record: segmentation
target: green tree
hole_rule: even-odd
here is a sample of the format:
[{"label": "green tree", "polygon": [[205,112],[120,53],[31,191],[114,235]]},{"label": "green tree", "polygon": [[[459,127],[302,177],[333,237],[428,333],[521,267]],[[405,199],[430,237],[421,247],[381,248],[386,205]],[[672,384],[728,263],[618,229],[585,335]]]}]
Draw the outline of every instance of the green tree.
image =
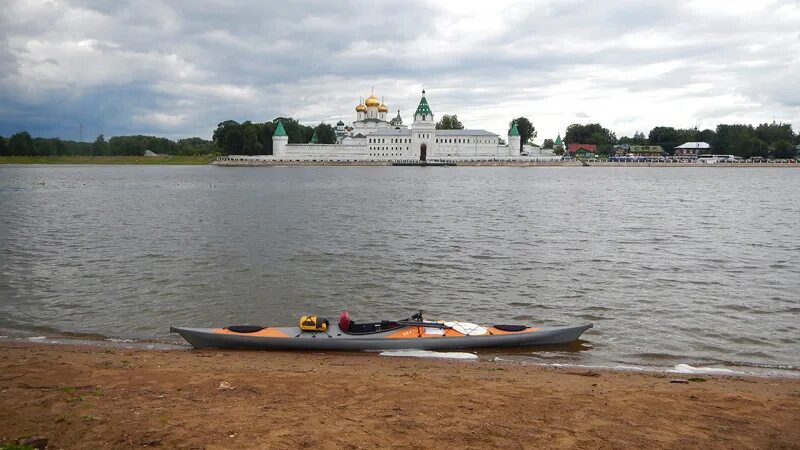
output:
[{"label": "green tree", "polygon": [[545,149],[553,149],[554,143],[553,139],[545,139],[543,142],[542,148]]},{"label": "green tree", "polygon": [[696,138],[698,142],[713,143],[716,137],[715,131],[710,129],[704,129],[698,133]]},{"label": "green tree", "polygon": [[63,154],[63,144],[59,138],[48,139],[44,138],[33,138],[33,155],[40,156],[53,156]]},{"label": "green tree", "polygon": [[262,154],[263,149],[262,146],[258,140],[257,128],[251,122],[247,121],[242,124],[242,153],[248,155],[253,155]]},{"label": "green tree", "polygon": [[7,148],[5,139],[1,136],[0,137],[0,156],[8,156]]},{"label": "green tree", "polygon": [[334,127],[328,124],[322,123],[313,128],[317,135],[319,144],[336,144],[336,135]]},{"label": "green tree", "polygon": [[178,147],[178,154],[188,156],[212,155],[221,153],[221,149],[212,141],[208,141],[198,137],[191,138],[180,139],[177,143]]},{"label": "green tree", "polygon": [[788,159],[795,158],[796,154],[796,148],[790,141],[786,140],[781,140],[776,142],[774,146],[774,150],[773,154],[775,158],[782,159]]},{"label": "green tree", "polygon": [[648,138],[640,131],[636,131],[633,137],[624,136],[618,139],[618,144],[639,145],[648,145]]},{"label": "green tree", "polygon": [[237,122],[232,120],[228,120],[218,124],[217,128],[213,133],[212,139],[222,150],[224,154],[228,155],[233,154],[242,154],[242,132],[241,125]]},{"label": "green tree", "polygon": [[720,154],[733,154],[745,158],[753,156],[766,156],[765,143],[756,137],[754,128],[750,125],[734,124],[736,125],[721,124],[717,126],[714,141],[711,143],[715,153]]},{"label": "green tree", "polygon": [[463,124],[458,120],[457,115],[452,115],[444,114],[441,118],[439,122],[435,124],[436,129],[450,130],[455,129],[464,129]]},{"label": "green tree", "polygon": [[92,155],[109,155],[109,146],[105,139],[103,134],[100,134],[96,139],[92,145]]},{"label": "green tree", "polygon": [[755,128],[755,135],[761,140],[769,145],[773,145],[780,141],[786,141],[791,143],[794,137],[794,135],[791,124],[785,123],[779,123],[774,121],[771,123],[764,123]]},{"label": "green tree", "polygon": [[598,147],[598,152],[608,154],[611,150],[613,145],[617,143],[617,139],[615,134],[598,123],[593,124],[573,124],[568,127],[565,136],[564,141],[569,144],[596,144]]},{"label": "green tree", "polygon": [[525,117],[520,117],[513,120],[509,123],[509,129],[513,127],[515,122],[520,135],[520,142],[525,143],[529,142],[536,138],[538,133],[536,131],[530,120]]},{"label": "green tree", "polygon": [[675,153],[673,148],[687,141],[691,141],[693,139],[684,140],[679,131],[673,127],[658,126],[649,131],[648,142],[651,145],[659,145],[666,151],[671,154]]},{"label": "green tree", "polygon": [[30,134],[25,131],[24,131],[13,134],[10,138],[8,144],[8,154],[15,156],[27,156],[34,155],[34,149],[33,140]]}]

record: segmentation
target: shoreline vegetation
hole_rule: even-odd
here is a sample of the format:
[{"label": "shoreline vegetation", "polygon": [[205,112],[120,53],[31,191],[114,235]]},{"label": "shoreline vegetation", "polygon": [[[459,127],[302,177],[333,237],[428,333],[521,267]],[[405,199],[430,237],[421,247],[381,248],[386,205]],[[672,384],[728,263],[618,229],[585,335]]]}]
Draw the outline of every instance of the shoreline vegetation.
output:
[{"label": "shoreline vegetation", "polygon": [[202,165],[211,163],[215,160],[216,156],[183,156],[177,155],[155,156],[148,157],[142,156],[82,156],[78,155],[72,156],[64,155],[62,156],[0,156],[0,164],[89,164],[110,165],[114,164],[123,165]]},{"label": "shoreline vegetation", "polygon": [[477,448],[529,446],[555,448],[663,447],[706,448],[793,448],[800,440],[800,429],[795,425],[800,407],[800,380],[721,376],[690,376],[501,364],[486,360],[473,362],[386,357],[371,353],[313,353],[130,349],[56,345],[3,341],[0,356],[0,446],[37,435],[48,439],[51,448],[126,448],[148,446],[171,448],[344,448],[417,447],[423,435],[426,447],[439,447],[461,442]]},{"label": "shoreline vegetation", "polygon": [[[140,156],[149,151],[156,154],[225,156],[230,155],[273,155],[272,138],[279,121],[282,125],[290,144],[334,144],[337,140],[337,132],[332,125],[323,122],[315,126],[305,125],[290,117],[277,117],[271,121],[262,123],[223,121],[213,131],[211,140],[195,137],[173,140],[163,137],[142,135],[114,136],[107,140],[101,133],[93,142],[34,137],[26,131],[20,131],[6,137],[0,136],[0,156],[54,156],[75,155],[98,156]],[[616,133],[598,123],[572,124],[566,128],[563,141],[547,138],[542,141],[542,148],[553,150],[556,155],[562,155],[569,144],[592,145],[594,156],[602,159],[618,155],[619,146],[644,146],[659,147],[663,156],[671,157],[675,155],[675,147],[688,142],[701,142],[710,144],[709,153],[734,155],[741,158],[795,159],[800,151],[800,133],[795,134],[791,124],[773,121],[755,126],[747,124],[718,124],[715,129],[679,128],[668,126],[656,126],[647,133],[638,131],[632,136],[617,137]],[[511,121],[508,128],[517,125],[522,143],[533,145],[538,133],[533,123],[523,115]],[[464,125],[453,115],[444,114],[435,129],[463,129]]]}]

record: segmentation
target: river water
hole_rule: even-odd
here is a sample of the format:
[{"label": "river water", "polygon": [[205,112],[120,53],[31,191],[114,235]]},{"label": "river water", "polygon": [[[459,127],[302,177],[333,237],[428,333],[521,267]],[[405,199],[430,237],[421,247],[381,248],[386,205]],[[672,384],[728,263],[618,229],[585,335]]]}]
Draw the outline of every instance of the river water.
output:
[{"label": "river water", "polygon": [[297,167],[249,168],[130,166],[0,166],[0,334],[15,336],[82,334],[109,337],[178,342],[168,334],[169,325],[288,324],[307,313],[333,317],[346,308],[355,320],[402,318],[421,308],[428,316],[477,322],[558,325],[594,322],[579,344],[562,348],[492,351],[497,358],[528,362],[606,366],[667,367],[684,364],[759,373],[800,375],[800,170],[767,168],[510,168]]}]

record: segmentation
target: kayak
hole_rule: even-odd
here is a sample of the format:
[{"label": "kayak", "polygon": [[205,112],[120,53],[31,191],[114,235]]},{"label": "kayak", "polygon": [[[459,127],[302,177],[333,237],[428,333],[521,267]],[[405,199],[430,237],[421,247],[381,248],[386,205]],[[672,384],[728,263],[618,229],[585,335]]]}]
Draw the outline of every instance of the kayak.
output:
[{"label": "kayak", "polygon": [[170,327],[170,332],[178,333],[195,348],[257,349],[266,350],[319,350],[342,351],[411,349],[432,350],[501,347],[518,347],[540,345],[564,344],[574,342],[587,330],[593,327],[591,323],[574,326],[552,327],[534,327],[523,325],[494,325],[486,327],[462,322],[423,321],[420,313],[407,320],[358,323],[351,321],[347,312],[343,312],[337,324],[305,315],[298,326],[231,326],[219,328],[204,328]]}]

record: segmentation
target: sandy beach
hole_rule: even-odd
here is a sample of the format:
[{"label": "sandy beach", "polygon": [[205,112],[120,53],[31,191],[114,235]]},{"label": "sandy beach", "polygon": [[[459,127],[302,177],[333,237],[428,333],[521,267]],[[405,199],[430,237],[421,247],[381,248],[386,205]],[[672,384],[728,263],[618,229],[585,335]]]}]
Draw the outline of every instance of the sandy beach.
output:
[{"label": "sandy beach", "polygon": [[798,448],[800,437],[800,380],[738,377],[708,377],[678,385],[670,380],[687,376],[534,367],[485,361],[456,361],[384,357],[373,353],[306,353],[174,350],[164,351],[37,344],[8,340],[0,343],[0,444],[31,436],[46,436],[51,448],[130,448],[146,446],[197,449],[240,448],[439,448],[454,446],[470,448],[510,447],[525,448]]}]

